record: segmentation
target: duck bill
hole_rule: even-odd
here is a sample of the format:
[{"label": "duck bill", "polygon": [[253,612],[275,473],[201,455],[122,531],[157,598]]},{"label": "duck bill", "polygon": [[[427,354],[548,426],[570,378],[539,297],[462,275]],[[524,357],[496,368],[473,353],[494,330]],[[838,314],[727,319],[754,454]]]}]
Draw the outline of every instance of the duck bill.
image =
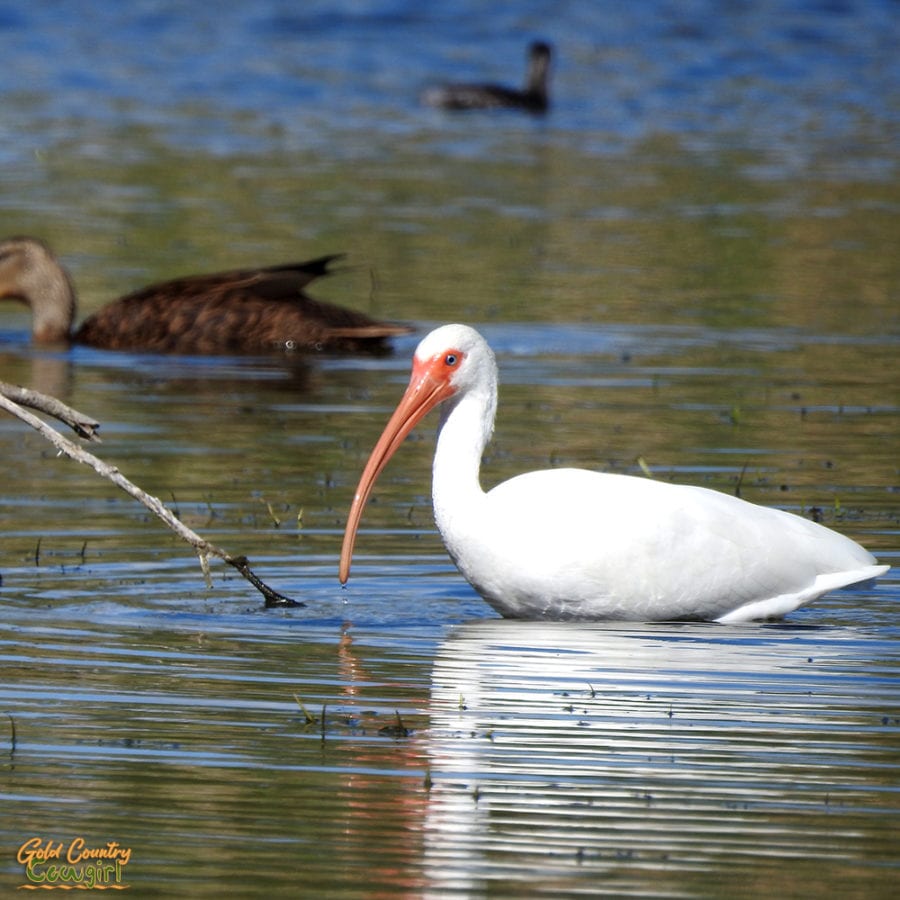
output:
[{"label": "duck bill", "polygon": [[378,477],[394,453],[417,424],[428,412],[454,392],[448,378],[438,377],[429,361],[422,363],[415,360],[410,384],[376,444],[365,466],[352,502],[344,535],[339,568],[339,578],[342,585],[348,580],[355,539],[363,510]]}]

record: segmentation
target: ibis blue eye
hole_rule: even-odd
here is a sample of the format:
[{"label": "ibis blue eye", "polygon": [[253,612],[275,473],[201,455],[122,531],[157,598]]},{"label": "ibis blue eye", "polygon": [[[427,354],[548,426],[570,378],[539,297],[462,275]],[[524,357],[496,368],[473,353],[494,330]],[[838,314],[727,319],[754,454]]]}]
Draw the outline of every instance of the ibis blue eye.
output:
[{"label": "ibis blue eye", "polygon": [[448,353],[445,357],[445,364],[452,367],[456,365],[458,361],[458,356],[454,353]]}]

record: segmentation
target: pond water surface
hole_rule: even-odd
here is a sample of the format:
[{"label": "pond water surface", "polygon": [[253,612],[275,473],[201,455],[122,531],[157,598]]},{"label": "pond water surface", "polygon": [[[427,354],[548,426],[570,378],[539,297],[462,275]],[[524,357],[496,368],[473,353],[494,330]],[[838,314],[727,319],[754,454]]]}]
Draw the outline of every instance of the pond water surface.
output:
[{"label": "pond water surface", "polygon": [[[352,581],[341,589],[336,566],[347,508],[365,459],[406,383],[414,345],[432,325],[454,319],[478,326],[497,352],[502,385],[496,434],[483,466],[486,487],[528,468],[573,465],[701,484],[822,519],[896,567],[900,553],[900,379],[899,27],[896,4],[886,3],[632,4],[474,4],[234,2],[189,10],[161,1],[95,3],[0,5],[0,160],[2,230],[49,240],[71,271],[85,312],[143,283],[183,273],[347,252],[348,269],[314,287],[313,295],[415,325],[387,357],[189,358],[32,348],[25,311],[0,303],[0,379],[51,392],[100,420],[102,443],[89,448],[169,506],[201,536],[250,559],[259,577],[306,607],[265,611],[258,594],[230,568],[214,562],[208,588],[194,553],[137,503],[7,415],[0,419],[0,882],[4,893],[28,883],[22,845],[130,849],[128,862],[105,876],[138,896],[416,896],[893,897],[900,863],[900,580],[894,567],[880,582],[831,595],[773,625],[541,625],[500,620],[457,574],[434,531],[428,495],[434,422],[426,420],[383,474],[358,540]],[[418,106],[417,91],[435,77],[521,81],[526,43],[537,36],[554,42],[553,108],[546,118],[444,115]]]}]

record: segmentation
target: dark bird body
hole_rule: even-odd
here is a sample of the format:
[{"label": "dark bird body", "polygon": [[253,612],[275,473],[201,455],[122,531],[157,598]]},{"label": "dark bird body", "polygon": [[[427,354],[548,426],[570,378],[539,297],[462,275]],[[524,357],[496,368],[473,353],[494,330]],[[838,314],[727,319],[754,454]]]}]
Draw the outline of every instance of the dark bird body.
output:
[{"label": "dark bird body", "polygon": [[386,350],[386,339],[412,331],[408,326],[377,321],[364,314],[309,298],[303,291],[314,280],[330,273],[329,266],[341,254],[326,256],[305,262],[182,277],[148,286],[108,303],[73,331],[77,296],[67,273],[43,241],[25,237],[13,237],[0,242],[0,297],[22,301],[32,309],[32,338],[36,344],[76,343],[107,349],[190,354],[265,353],[296,350],[302,351],[375,352]]},{"label": "dark bird body", "polygon": [[500,109],[519,109],[533,113],[544,113],[549,107],[548,89],[547,85],[551,55],[550,45],[542,42],[535,42],[529,46],[529,62],[525,85],[522,90],[494,84],[463,83],[442,85],[429,88],[423,94],[422,99],[426,105],[450,110]]}]

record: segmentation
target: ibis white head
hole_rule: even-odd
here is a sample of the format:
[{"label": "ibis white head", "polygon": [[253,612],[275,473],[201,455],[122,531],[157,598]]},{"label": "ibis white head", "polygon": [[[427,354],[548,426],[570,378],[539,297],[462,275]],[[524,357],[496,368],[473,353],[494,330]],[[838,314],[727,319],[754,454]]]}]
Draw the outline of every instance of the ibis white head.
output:
[{"label": "ibis white head", "polygon": [[[419,344],[414,354],[409,385],[375,446],[363,471],[349,514],[343,542],[339,573],[341,584],[348,580],[353,548],[362,512],[377,479],[391,457],[411,431],[427,413],[442,402],[467,396],[476,396],[483,407],[482,447],[491,436],[496,406],[497,369],[493,353],[484,338],[471,327],[459,324],[444,325],[429,333]],[[445,419],[455,404],[451,402],[444,411]]]}]

